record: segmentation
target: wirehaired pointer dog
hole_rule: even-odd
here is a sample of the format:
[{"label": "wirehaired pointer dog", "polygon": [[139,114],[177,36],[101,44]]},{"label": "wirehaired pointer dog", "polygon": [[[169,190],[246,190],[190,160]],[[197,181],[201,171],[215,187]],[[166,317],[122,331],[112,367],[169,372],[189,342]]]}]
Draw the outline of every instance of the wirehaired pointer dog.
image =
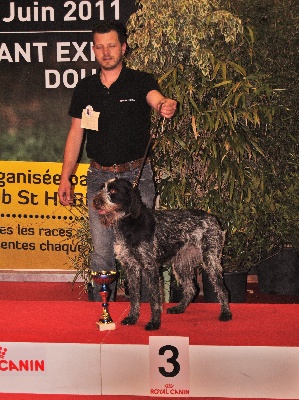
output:
[{"label": "wirehaired pointer dog", "polygon": [[138,188],[134,188],[130,182],[124,179],[114,179],[103,184],[99,193],[94,197],[93,204],[99,214],[100,222],[107,226],[113,226],[115,234],[115,254],[127,273],[130,297],[130,311],[127,317],[122,320],[122,325],[132,325],[137,322],[140,312],[140,298],[141,270],[143,270],[150,296],[151,318],[145,327],[147,331],[159,329],[161,322],[161,302],[159,284],[159,270],[162,265],[171,262],[173,267],[174,274],[182,286],[183,290],[182,299],[178,305],[167,309],[167,313],[175,314],[183,313],[192,300],[195,293],[194,278],[196,267],[202,265],[214,287],[221,305],[220,321],[229,321],[232,317],[229,306],[227,293],[223,283],[222,275],[221,258],[225,235],[215,217],[203,211],[197,210],[159,210],[155,211],[148,209],[142,201]]}]

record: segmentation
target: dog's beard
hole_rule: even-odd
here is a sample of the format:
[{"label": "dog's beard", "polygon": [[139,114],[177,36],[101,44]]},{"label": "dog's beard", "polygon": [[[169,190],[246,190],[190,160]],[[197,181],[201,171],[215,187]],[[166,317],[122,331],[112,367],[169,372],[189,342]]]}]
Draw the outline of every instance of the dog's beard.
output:
[{"label": "dog's beard", "polygon": [[103,214],[99,214],[99,219],[101,224],[108,227],[114,224],[119,218],[117,218],[117,213],[115,212],[109,212],[111,213]]},{"label": "dog's beard", "polygon": [[125,215],[125,213],[115,207],[115,208],[107,210],[102,209],[100,210],[99,211],[99,219],[101,224],[108,227],[114,224]]}]

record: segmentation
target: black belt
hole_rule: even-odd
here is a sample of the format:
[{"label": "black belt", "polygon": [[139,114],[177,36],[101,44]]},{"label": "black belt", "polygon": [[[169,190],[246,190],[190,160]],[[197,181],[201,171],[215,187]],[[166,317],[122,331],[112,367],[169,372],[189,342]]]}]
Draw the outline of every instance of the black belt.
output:
[{"label": "black belt", "polygon": [[[103,166],[97,163],[96,161],[92,160],[90,162],[90,167],[106,172],[121,173],[122,173],[137,169],[141,167],[143,162],[143,158],[136,160],[132,161],[122,164],[115,164],[111,166]],[[144,164],[149,164],[150,162],[149,157]]]}]

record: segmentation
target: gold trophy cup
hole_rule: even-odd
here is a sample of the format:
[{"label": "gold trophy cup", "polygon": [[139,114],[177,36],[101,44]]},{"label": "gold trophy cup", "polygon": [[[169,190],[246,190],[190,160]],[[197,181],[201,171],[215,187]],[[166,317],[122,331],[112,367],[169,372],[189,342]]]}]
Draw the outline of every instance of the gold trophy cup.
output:
[{"label": "gold trophy cup", "polygon": [[99,330],[103,331],[106,330],[115,330],[116,326],[111,317],[108,311],[108,298],[110,290],[108,285],[112,283],[116,280],[118,275],[117,271],[111,270],[113,271],[97,271],[99,272],[91,271],[91,275],[94,281],[101,286],[99,292],[103,301],[102,305],[103,309],[102,315],[98,322],[96,323]]}]

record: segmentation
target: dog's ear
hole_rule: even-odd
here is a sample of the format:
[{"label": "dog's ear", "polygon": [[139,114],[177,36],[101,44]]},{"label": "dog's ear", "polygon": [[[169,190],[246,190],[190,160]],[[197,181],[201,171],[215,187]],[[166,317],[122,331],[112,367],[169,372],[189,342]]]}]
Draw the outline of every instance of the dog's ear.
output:
[{"label": "dog's ear", "polygon": [[140,193],[137,187],[133,187],[131,190],[131,202],[129,210],[130,216],[134,217],[132,218],[137,218],[140,214],[142,207],[142,202]]}]

